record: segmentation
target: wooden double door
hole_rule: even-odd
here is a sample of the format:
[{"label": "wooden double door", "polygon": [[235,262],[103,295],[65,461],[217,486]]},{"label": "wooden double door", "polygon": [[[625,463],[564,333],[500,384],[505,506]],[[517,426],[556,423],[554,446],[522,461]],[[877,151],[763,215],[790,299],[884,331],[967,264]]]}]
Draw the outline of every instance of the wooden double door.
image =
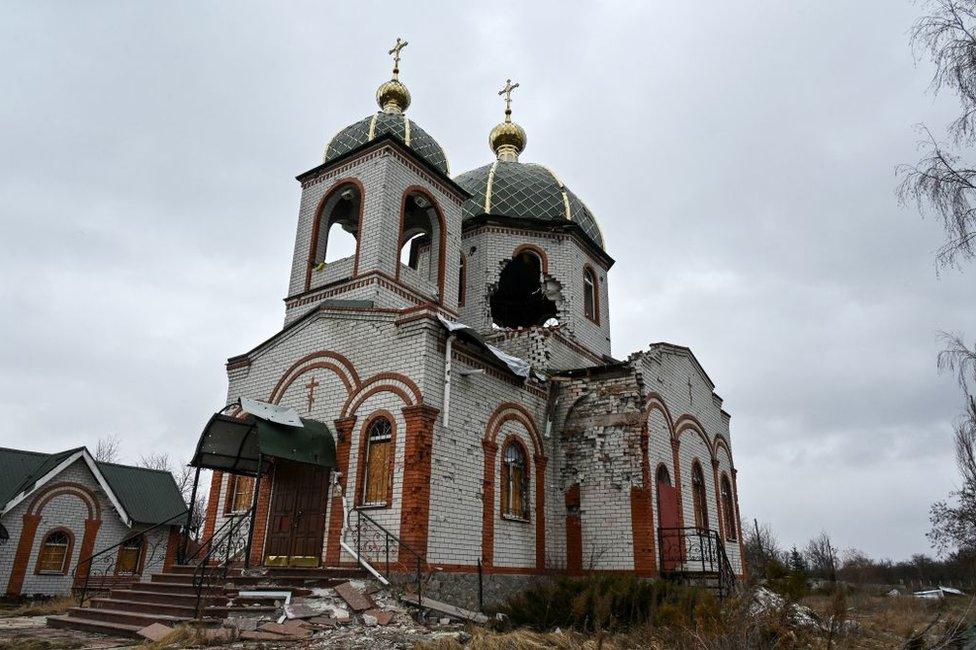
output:
[{"label": "wooden double door", "polygon": [[326,511],[328,503],[329,470],[319,466],[291,461],[279,460],[275,463],[271,504],[265,548],[265,564],[275,566],[318,566],[321,560],[326,523]]}]

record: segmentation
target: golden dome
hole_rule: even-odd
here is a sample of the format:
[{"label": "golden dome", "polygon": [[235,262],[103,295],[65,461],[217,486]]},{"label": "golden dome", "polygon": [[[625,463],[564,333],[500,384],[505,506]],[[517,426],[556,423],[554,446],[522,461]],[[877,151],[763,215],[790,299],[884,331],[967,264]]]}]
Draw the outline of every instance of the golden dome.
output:
[{"label": "golden dome", "polygon": [[512,161],[517,160],[518,156],[524,149],[527,143],[527,135],[523,128],[510,120],[510,111],[506,111],[506,120],[493,128],[489,136],[489,144],[500,160]]},{"label": "golden dome", "polygon": [[410,104],[411,98],[410,94],[405,85],[395,77],[379,86],[376,95],[377,102],[383,112],[400,114],[405,111]]}]

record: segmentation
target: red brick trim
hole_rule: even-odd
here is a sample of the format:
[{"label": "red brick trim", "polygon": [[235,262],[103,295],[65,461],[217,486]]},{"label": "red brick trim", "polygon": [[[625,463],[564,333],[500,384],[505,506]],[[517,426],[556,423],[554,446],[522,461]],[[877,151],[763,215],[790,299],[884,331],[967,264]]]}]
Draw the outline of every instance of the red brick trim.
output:
[{"label": "red brick trim", "polygon": [[[358,506],[362,507],[365,487],[364,483],[366,471],[368,432],[373,422],[381,418],[388,420],[391,425],[390,455],[388,461],[388,485],[385,508],[391,507],[393,502],[393,475],[395,464],[397,436],[397,422],[393,414],[386,410],[380,409],[369,415],[364,421],[363,425],[360,429],[360,439],[358,449],[355,497],[354,503]],[[380,508],[380,506],[370,505],[371,508]]]},{"label": "red brick trim", "polygon": [[714,459],[711,461],[713,472],[713,484],[716,501],[716,513],[718,521],[718,528],[720,539],[725,539],[724,529],[723,512],[720,493],[719,477],[718,470],[719,464],[718,460]]},{"label": "red brick trim", "polygon": [[321,198],[315,210],[310,240],[310,245],[306,264],[305,291],[309,290],[311,283],[311,276],[315,262],[315,253],[320,232],[322,212],[329,199],[349,185],[353,185],[358,188],[360,199],[359,204],[358,225],[356,238],[357,242],[355,256],[353,278],[358,274],[358,269],[360,249],[360,234],[362,230],[362,223],[365,200],[365,193],[363,185],[357,178],[351,176],[337,180],[329,190]]},{"label": "red brick trim", "polygon": [[482,562],[485,567],[493,567],[494,541],[494,523],[495,467],[497,458],[498,446],[493,440],[483,439],[482,444],[484,452],[483,499],[482,534]]},{"label": "red brick trim", "polygon": [[695,416],[684,414],[674,423],[673,435],[675,439],[679,439],[686,432],[691,430],[698,434],[708,450],[710,459],[715,457],[713,446],[706,432],[705,428]]},{"label": "red brick trim", "polygon": [[540,571],[545,570],[546,556],[546,527],[545,504],[545,489],[546,483],[545,479],[547,464],[547,457],[540,455],[535,455],[533,459],[535,470],[535,525],[536,559],[536,568]]},{"label": "red brick trim", "polygon": [[420,404],[403,408],[405,423],[404,465],[402,486],[401,507],[400,538],[419,555],[422,563],[426,564],[429,522],[431,461],[434,422],[440,410],[428,405]]},{"label": "red brick trim", "polygon": [[403,240],[403,233],[407,201],[411,195],[420,194],[430,201],[439,222],[438,265],[437,271],[438,275],[437,283],[438,297],[440,303],[444,302],[446,242],[447,238],[447,224],[437,199],[424,187],[417,185],[410,185],[403,192],[399,217],[399,224],[397,244],[397,253],[395,257],[395,280],[400,283],[400,251],[405,242]]},{"label": "red brick trim", "polygon": [[532,415],[523,405],[513,402],[502,402],[494,411],[490,417],[486,429],[486,438],[494,441],[500,429],[506,422],[514,420],[523,424],[529,433],[533,443],[535,455],[543,455],[542,441]]},{"label": "red brick trim", "polygon": [[168,535],[166,551],[163,564],[163,571],[167,573],[176,562],[178,549],[181,541],[180,530],[179,526],[170,526]]},{"label": "red brick trim", "polygon": [[352,434],[357,420],[356,416],[337,418],[334,422],[337,434],[336,449],[337,470],[339,474],[337,482],[339,489],[333,492],[330,507],[327,539],[326,566],[338,566],[341,558],[340,538],[343,525],[343,514],[342,496],[347,495],[348,475]]},{"label": "red brick trim", "polygon": [[666,405],[663,398],[660,394],[652,392],[647,395],[643,412],[643,416],[645,421],[649,418],[651,412],[657,410],[662,413],[665,418],[668,429],[668,433],[669,437],[674,437],[674,422],[669,410]]},{"label": "red brick trim", "polygon": [[[357,390],[349,395],[343,406],[341,413],[343,417],[354,414],[366,399],[379,392],[391,392],[399,396],[407,406],[414,406],[422,403],[423,397],[419,388],[413,380],[403,374],[391,372],[382,372],[376,374],[359,386]],[[398,382],[406,387],[410,394],[395,384],[390,382]]]},{"label": "red brick trim", "polygon": [[56,483],[50,484],[37,493],[32,500],[27,511],[32,514],[39,514],[52,499],[62,495],[71,495],[76,496],[84,502],[88,510],[88,517],[92,519],[101,519],[101,512],[96,493],[80,483],[63,481]]},{"label": "red brick trim", "polygon": [[682,492],[682,481],[681,477],[679,452],[680,446],[680,439],[676,438],[671,439],[673,465],[674,475],[673,479],[675,488],[677,492],[678,510],[679,527],[684,527],[684,504]]},{"label": "red brick trim", "polygon": [[[566,570],[569,575],[581,575],[583,571],[582,528],[582,516],[580,511],[581,503],[581,494],[580,485],[576,482],[565,493],[566,516],[565,520],[566,550]],[[576,514],[571,515],[569,510],[574,510]]]},{"label": "red brick trim", "polygon": [[458,278],[458,294],[457,305],[459,309],[465,306],[466,300],[467,267],[467,262],[465,254],[461,252],[460,256]]},{"label": "red brick trim", "polygon": [[211,480],[211,484],[207,504],[207,509],[202,538],[203,542],[208,542],[214,533],[223,476],[223,473],[219,471],[213,471]]},{"label": "red brick trim", "polygon": [[[269,397],[269,402],[277,404],[285,392],[295,380],[307,371],[316,368],[322,368],[332,370],[339,378],[350,394],[359,387],[360,379],[354,365],[342,354],[331,351],[317,351],[300,358],[295,362],[283,373]],[[340,365],[336,365],[328,361],[319,361],[321,358],[336,361]]]},{"label": "red brick trim", "polygon": [[541,248],[532,244],[525,243],[518,246],[513,252],[511,256],[513,259],[523,252],[530,252],[535,254],[539,259],[542,274],[549,274],[549,265],[548,258],[545,251]]},{"label": "red brick trim", "polygon": [[37,528],[41,519],[40,515],[24,514],[22,518],[22,527],[17,549],[15,555],[11,573],[6,592],[8,596],[20,596]]},{"label": "red brick trim", "polygon": [[270,513],[270,505],[273,487],[272,473],[270,472],[262,477],[254,515],[255,521],[250,560],[253,565],[263,565],[263,559]]},{"label": "red brick trim", "polygon": [[713,446],[715,459],[717,459],[719,450],[724,449],[728,458],[730,468],[734,470],[734,464],[732,459],[732,455],[729,443],[722,434],[716,434]]},{"label": "red brick trim", "polygon": [[76,568],[73,587],[78,588],[82,587],[85,577],[88,573],[89,558],[92,556],[97,535],[99,529],[101,524],[101,520],[86,519],[84,523],[85,529],[79,551],[79,563]]},{"label": "red brick trim", "polygon": [[[75,540],[75,533],[70,529],[63,526],[56,526],[46,531],[41,538],[41,542],[35,562],[34,575],[67,575],[71,563]],[[40,567],[41,551],[45,542],[49,536],[58,532],[64,533],[68,538],[68,542],[66,550],[66,554],[63,560],[61,570],[54,572],[50,571],[46,572],[42,571]]]}]

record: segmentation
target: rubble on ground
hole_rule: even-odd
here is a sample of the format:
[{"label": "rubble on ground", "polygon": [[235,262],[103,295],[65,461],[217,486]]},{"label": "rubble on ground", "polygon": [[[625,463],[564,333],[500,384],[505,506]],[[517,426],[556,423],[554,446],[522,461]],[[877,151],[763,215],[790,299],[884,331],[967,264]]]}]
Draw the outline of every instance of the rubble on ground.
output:
[{"label": "rubble on ground", "polygon": [[[787,621],[796,627],[813,628],[829,632],[834,623],[831,619],[823,620],[810,608],[796,603],[790,603],[782,596],[764,587],[760,587],[755,590],[749,612],[752,616],[785,611]],[[840,633],[850,633],[856,631],[858,625],[856,621],[846,620],[840,626]]]},{"label": "rubble on ground", "polygon": [[483,615],[458,609],[450,615],[427,607],[425,597],[425,616],[421,616],[419,608],[409,602],[416,602],[416,596],[399,596],[390,588],[382,587],[377,580],[351,580],[331,588],[317,588],[301,590],[302,595],[281,603],[274,613],[267,612],[250,615],[241,611],[223,620],[222,627],[241,641],[259,642],[273,648],[276,642],[287,644],[301,641],[304,647],[350,647],[381,648],[408,647],[416,642],[451,637],[462,640],[467,636],[460,628],[463,620],[469,617]]}]

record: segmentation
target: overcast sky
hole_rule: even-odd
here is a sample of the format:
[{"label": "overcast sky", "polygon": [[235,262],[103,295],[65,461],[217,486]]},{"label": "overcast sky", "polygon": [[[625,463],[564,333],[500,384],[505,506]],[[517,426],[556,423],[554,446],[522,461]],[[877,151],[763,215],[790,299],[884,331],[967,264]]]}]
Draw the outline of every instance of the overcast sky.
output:
[{"label": "overcast sky", "polygon": [[225,358],[246,351],[281,328],[300,189],[293,176],[318,164],[333,132],[375,111],[374,89],[390,75],[386,51],[397,35],[408,40],[401,73],[414,98],[408,114],[443,144],[454,174],[491,161],[486,135],[503,113],[496,91],[508,76],[519,82],[513,113],[530,137],[523,159],[551,166],[597,215],[616,265],[610,273],[612,347],[617,358],[659,340],[692,347],[730,410],[743,523],[769,521],[784,544],[802,543],[823,528],[841,545],[896,559],[926,551],[927,507],[954,487],[950,426],[961,405],[959,391],[935,366],[939,330],[961,331],[976,339],[976,269],[937,274],[933,257],[943,238],[938,224],[896,204],[894,167],[915,158],[913,124],[924,121],[939,131],[954,115],[954,103],[926,93],[931,68],[913,60],[906,33],[918,9],[906,0],[741,1],[732,3],[407,3],[193,3],[7,2],[0,5],[0,221],[0,296],[4,316],[0,322],[0,444],[52,451],[119,434],[127,461],[156,448],[186,460],[207,417],[225,402]]}]

